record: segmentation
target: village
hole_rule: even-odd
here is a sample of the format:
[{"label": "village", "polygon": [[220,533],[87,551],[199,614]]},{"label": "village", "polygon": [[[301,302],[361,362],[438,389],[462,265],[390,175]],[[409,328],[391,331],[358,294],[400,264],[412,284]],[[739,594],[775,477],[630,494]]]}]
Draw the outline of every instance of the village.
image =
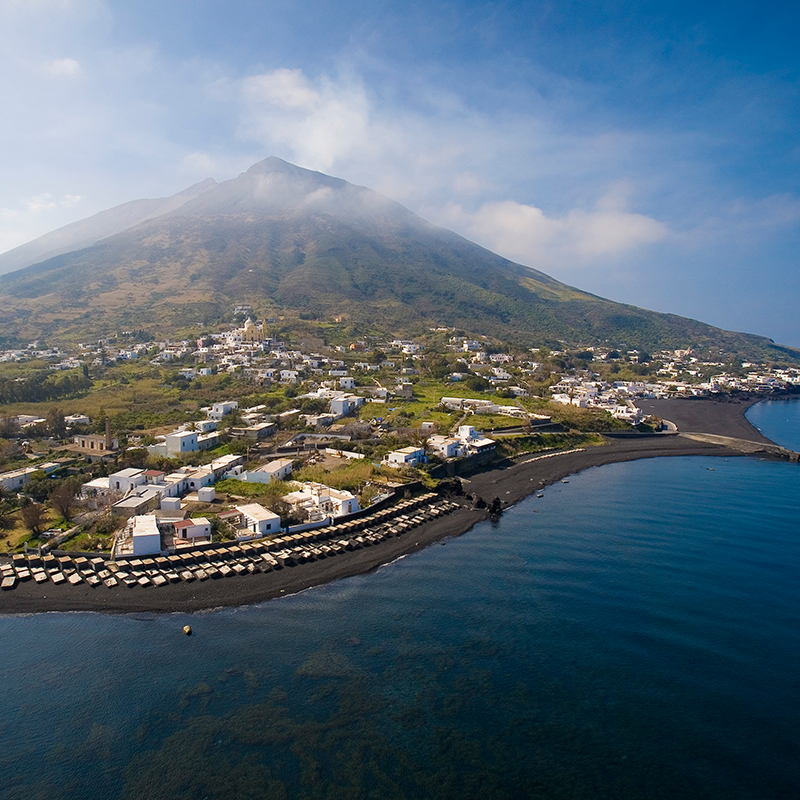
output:
[{"label": "village", "polygon": [[[0,361],[18,363],[33,359],[47,363],[52,372],[75,370],[87,376],[110,365],[146,363],[150,369],[171,369],[171,380],[185,386],[222,376],[266,392],[263,402],[247,405],[231,398],[200,407],[187,421],[167,429],[119,430],[107,416],[100,421],[77,409],[53,422],[52,416],[20,413],[2,420],[7,452],[17,447],[17,466],[0,474],[6,518],[17,510],[33,534],[19,539],[14,552],[36,558],[75,550],[87,558],[96,552],[113,563],[198,553],[198,548],[262,546],[264,552],[283,552],[286,536],[316,542],[338,537],[343,527],[366,517],[390,530],[386,509],[436,486],[438,478],[463,474],[524,447],[545,451],[561,448],[618,425],[627,430],[656,425],[636,404],[637,400],[742,391],[765,393],[800,386],[800,371],[744,362],[734,371],[685,349],[653,354],[596,347],[568,351],[544,347],[518,351],[447,329],[432,330],[439,349],[434,355],[430,339],[358,339],[346,345],[325,346],[320,340],[290,345],[274,337],[270,319],[257,322],[244,306],[242,324],[194,339],[171,342],[101,340],[68,353],[33,341],[27,349],[3,351]],[[48,528],[46,512],[48,488],[61,481],[74,496],[63,504],[61,527]],[[633,374],[614,380],[624,369]]]}]

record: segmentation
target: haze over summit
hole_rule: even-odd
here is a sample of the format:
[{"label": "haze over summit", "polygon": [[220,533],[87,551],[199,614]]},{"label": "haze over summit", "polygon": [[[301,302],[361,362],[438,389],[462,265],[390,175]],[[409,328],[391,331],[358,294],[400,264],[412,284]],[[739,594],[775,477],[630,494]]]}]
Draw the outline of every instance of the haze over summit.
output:
[{"label": "haze over summit", "polygon": [[210,176],[220,182],[270,154],[375,189],[435,223],[444,226],[510,259],[542,270],[567,284],[643,307],[701,318],[724,328],[754,331],[800,345],[800,325],[794,312],[800,291],[796,262],[800,208],[797,193],[798,55],[790,32],[796,30],[798,9],[785,5],[766,15],[752,4],[685,6],[642,2],[619,10],[590,3],[559,7],[534,2],[480,7],[465,3],[412,5],[394,8],[360,2],[312,3],[301,16],[289,4],[248,2],[184,4],[103,0],[0,2],[0,32],[5,125],[0,126],[0,252],[134,198],[165,198]]},{"label": "haze over summit", "polygon": [[724,331],[697,321],[620,304],[566,285],[535,269],[516,264],[452,232],[432,224],[375,191],[270,156],[228,182],[203,181],[175,197],[123,205],[154,215],[117,233],[121,213],[116,208],[46,236],[19,249],[47,250],[54,238],[76,238],[89,227],[98,234],[107,222],[107,235],[5,275],[0,288],[0,324],[9,340],[97,338],[107,329],[145,329],[157,336],[171,336],[192,326],[216,327],[244,304],[260,315],[275,316],[288,312],[302,319],[346,318],[359,329],[385,335],[416,335],[442,325],[512,341],[524,347],[565,342],[577,347],[592,344],[653,349],[695,346],[741,358],[798,358],[798,351],[776,346],[767,338]]}]

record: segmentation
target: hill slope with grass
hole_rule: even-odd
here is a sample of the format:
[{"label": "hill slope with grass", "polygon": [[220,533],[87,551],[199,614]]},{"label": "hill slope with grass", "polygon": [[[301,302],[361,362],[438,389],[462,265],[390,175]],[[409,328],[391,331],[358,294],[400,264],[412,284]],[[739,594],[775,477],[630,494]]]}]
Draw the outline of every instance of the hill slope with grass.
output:
[{"label": "hill slope with grass", "polygon": [[366,188],[269,157],[233,180],[208,184],[178,206],[81,249],[66,252],[0,278],[0,324],[7,336],[78,338],[100,336],[119,328],[144,328],[163,335],[228,319],[235,305],[250,304],[259,315],[287,311],[311,318],[345,317],[364,330],[412,336],[434,326],[451,326],[525,344],[559,340],[572,344],[605,343],[647,348],[699,346],[716,348],[745,357],[798,357],[799,352],[780,348],[764,337],[724,331],[697,321],[620,304],[570,287],[539,271],[509,261],[456,234],[429,223],[402,206]]}]

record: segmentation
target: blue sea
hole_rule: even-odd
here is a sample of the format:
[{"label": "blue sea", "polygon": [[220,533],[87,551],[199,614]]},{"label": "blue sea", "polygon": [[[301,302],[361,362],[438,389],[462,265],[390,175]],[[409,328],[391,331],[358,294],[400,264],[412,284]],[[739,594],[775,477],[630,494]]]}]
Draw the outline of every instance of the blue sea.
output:
[{"label": "blue sea", "polygon": [[[800,559],[800,466],[786,462],[702,457],[653,459],[589,469],[524,501],[493,523],[366,574],[258,606],[193,615],[111,616],[96,614],[51,614],[0,618],[0,798],[18,800],[66,798],[276,798],[427,798],[680,799],[800,798]],[[800,430],[800,403],[760,406],[751,416],[768,436],[788,445]],[[192,638],[180,633],[187,622],[195,629]]]}]

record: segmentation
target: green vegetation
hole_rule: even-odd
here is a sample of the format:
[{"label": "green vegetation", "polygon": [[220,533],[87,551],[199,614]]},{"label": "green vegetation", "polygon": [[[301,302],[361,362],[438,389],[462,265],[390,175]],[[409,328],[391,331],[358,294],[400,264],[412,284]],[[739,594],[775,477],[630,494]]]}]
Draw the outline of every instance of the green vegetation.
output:
[{"label": "green vegetation", "polygon": [[539,433],[541,434],[522,435],[511,437],[504,437],[497,440],[497,454],[502,457],[511,457],[526,453],[533,453],[552,450],[567,450],[591,446],[598,446],[604,443],[603,437],[599,434],[583,433]]},{"label": "green vegetation", "polygon": [[259,483],[243,481],[231,478],[227,478],[217,482],[214,486],[218,493],[224,493],[249,498],[269,498],[280,497],[290,492],[291,488],[284,481],[272,481],[269,483]]},{"label": "green vegetation", "polygon": [[113,541],[113,536],[101,533],[91,533],[81,531],[63,542],[58,548],[66,551],[99,552],[110,552]]},{"label": "green vegetation", "polygon": [[[696,321],[616,303],[563,284],[543,273],[511,262],[461,238],[430,225],[399,206],[373,198],[382,211],[377,218],[365,191],[338,184],[325,213],[299,206],[267,211],[254,195],[247,176],[228,184],[225,192],[240,193],[231,214],[231,195],[222,200],[209,193],[193,215],[158,217],[86,248],[61,255],[6,276],[0,301],[0,323],[7,338],[22,341],[38,337],[68,341],[105,336],[110,329],[144,329],[158,337],[183,335],[191,324],[210,328],[229,318],[234,306],[249,302],[257,313],[277,316],[278,309],[296,329],[306,324],[309,339],[343,344],[348,335],[375,333],[418,336],[437,326],[450,326],[526,346],[559,340],[570,343],[607,342],[652,350],[664,347],[717,346],[742,357],[799,359],[799,351],[775,346],[768,338],[723,331]],[[298,193],[308,193],[320,178],[298,171]]]},{"label": "green vegetation", "polygon": [[386,482],[387,474],[371,462],[364,459],[348,462],[331,469],[327,469],[320,465],[308,465],[297,471],[293,477],[299,481],[312,481],[322,483],[333,488],[347,490],[353,492],[359,491],[364,484],[371,481]]},{"label": "green vegetation", "polygon": [[23,370],[17,369],[9,369],[13,365],[2,364],[0,372],[0,404],[27,403],[36,403],[80,396],[92,386],[91,378],[81,370],[52,371],[46,368],[33,369],[28,364],[22,375],[16,374]]}]

